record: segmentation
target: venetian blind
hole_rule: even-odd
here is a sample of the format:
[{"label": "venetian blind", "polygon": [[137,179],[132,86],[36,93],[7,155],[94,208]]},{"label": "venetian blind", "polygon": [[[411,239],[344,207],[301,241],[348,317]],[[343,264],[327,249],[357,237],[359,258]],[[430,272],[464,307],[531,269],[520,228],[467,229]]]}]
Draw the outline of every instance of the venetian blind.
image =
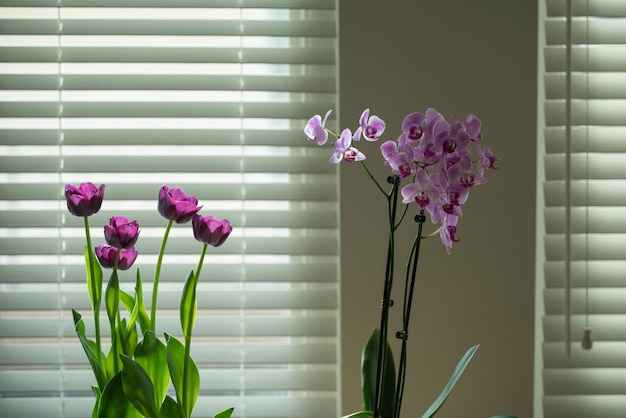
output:
[{"label": "venetian blind", "polygon": [[[141,228],[136,266],[140,266],[148,305],[156,261],[166,222],[155,209],[160,186],[180,187],[205,205],[200,214],[230,219],[235,231],[222,247],[208,251],[199,286],[198,310],[191,354],[200,367],[202,387],[194,416],[206,417],[233,405],[237,417],[336,417],[338,368],[338,179],[326,151],[308,145],[302,130],[309,116],[336,107],[336,0],[0,0],[0,409],[2,417],[89,417],[93,400],[90,385],[95,383],[73,329],[71,308],[79,310],[93,336],[93,329],[81,255],[84,242],[83,221],[68,214],[62,192],[65,183],[107,184],[102,210],[90,218],[93,245],[104,243],[102,227],[115,214],[138,220]],[[167,246],[158,301],[157,333],[181,335],[177,307],[185,277],[198,263],[201,244],[194,240],[190,224],[173,226]],[[122,289],[133,293],[136,267],[120,275]]]},{"label": "venetian blind", "polygon": [[[543,294],[543,414],[548,418],[603,417],[626,416],[626,2],[611,0],[541,0],[543,32],[543,65],[540,70],[545,96],[539,100],[545,122],[540,149],[544,151],[543,161],[544,235],[545,259],[541,261],[545,288]],[[581,339],[588,324],[594,344],[590,350],[582,348]]]}]

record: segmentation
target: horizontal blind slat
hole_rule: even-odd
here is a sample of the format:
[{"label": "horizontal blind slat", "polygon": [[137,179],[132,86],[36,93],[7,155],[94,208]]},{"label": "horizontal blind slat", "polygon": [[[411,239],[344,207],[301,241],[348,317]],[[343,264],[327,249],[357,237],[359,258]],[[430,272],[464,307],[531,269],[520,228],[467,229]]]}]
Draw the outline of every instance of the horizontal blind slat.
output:
[{"label": "horizontal blind slat", "polygon": [[[95,244],[103,242],[102,227],[113,214],[139,220],[142,231],[137,246],[147,304],[165,222],[155,210],[158,191],[163,184],[181,188],[204,204],[203,213],[230,219],[235,229],[227,243],[206,255],[192,350],[204,381],[196,412],[203,417],[231,406],[266,416],[329,417],[337,415],[338,249],[337,167],[328,163],[329,152],[309,145],[302,129],[311,115],[336,106],[336,2],[332,0],[241,0],[236,8],[228,0],[159,1],[96,0],[92,1],[0,0],[0,215],[0,356],[0,381],[16,383],[0,387],[0,410],[13,416],[85,417],[93,404],[91,374],[73,328],[70,308],[79,309],[90,333],[92,320],[86,291],[81,220],[68,215],[61,193],[63,184],[89,181],[108,185],[101,211],[89,219]],[[160,286],[158,330],[179,335],[178,303],[186,273],[196,268],[201,244],[194,240],[190,226],[175,226],[170,234]],[[120,286],[132,294],[135,278],[134,271],[120,272]],[[46,346],[51,352],[29,363],[30,356]]]},{"label": "horizontal blind slat", "polygon": [[[259,395],[246,397],[238,394],[229,394],[217,397],[212,397],[202,394],[197,401],[194,411],[198,411],[197,418],[212,418],[214,413],[234,406],[238,410],[265,411],[272,417],[288,417],[295,418],[326,417],[335,415],[337,396],[331,393],[312,394],[295,392],[281,393],[274,395]],[[84,411],[92,409],[92,397],[66,396],[62,400],[58,398],[34,397],[28,399],[22,398],[0,398],[0,410],[14,417],[18,412],[22,418],[40,418],[50,416],[58,416],[63,408],[65,418],[85,418]]]},{"label": "horizontal blind slat", "polygon": [[[283,341],[282,337],[264,338],[257,339],[250,337],[243,344],[238,337],[233,341],[227,341],[223,338],[206,338],[195,341],[191,348],[191,354],[197,364],[224,365],[235,365],[242,364],[254,367],[290,364],[299,365],[334,364],[337,360],[337,355],[334,338],[308,337],[302,338],[294,337],[288,341]],[[59,358],[63,358],[65,364],[71,367],[86,366],[83,359],[84,353],[82,346],[73,339],[68,339],[56,342],[36,342],[30,343],[26,341],[14,342],[0,345],[0,366],[11,366],[18,365],[27,370],[27,366],[40,365],[45,368],[56,367]]]},{"label": "horizontal blind slat", "polygon": [[626,368],[626,358],[623,354],[626,347],[626,342],[599,341],[601,342],[594,342],[593,349],[588,351],[583,350],[579,345],[572,346],[572,356],[567,359],[562,355],[563,347],[563,343],[544,343],[542,348],[544,362],[546,367],[556,369],[570,367],[582,369],[587,368]]},{"label": "horizontal blind slat", "polygon": [[[626,312],[623,308],[624,290],[623,273],[626,261],[623,213],[626,202],[621,192],[626,184],[624,136],[626,125],[623,115],[625,107],[626,39],[626,3],[612,0],[546,0],[540,3],[547,15],[543,20],[542,54],[545,67],[539,70],[545,86],[545,95],[540,106],[545,118],[543,133],[545,180],[543,184],[544,212],[544,256],[542,270],[545,287],[543,294],[543,417],[614,417],[626,414],[626,357],[623,350],[626,338],[623,331]],[[592,349],[584,350],[580,341],[586,326],[591,326]],[[565,245],[571,243],[571,260],[566,259]],[[571,169],[566,173],[566,155],[570,151]],[[565,226],[566,214],[571,215],[570,224]],[[570,332],[573,342],[565,347]],[[571,104],[571,114],[565,114]]]}]

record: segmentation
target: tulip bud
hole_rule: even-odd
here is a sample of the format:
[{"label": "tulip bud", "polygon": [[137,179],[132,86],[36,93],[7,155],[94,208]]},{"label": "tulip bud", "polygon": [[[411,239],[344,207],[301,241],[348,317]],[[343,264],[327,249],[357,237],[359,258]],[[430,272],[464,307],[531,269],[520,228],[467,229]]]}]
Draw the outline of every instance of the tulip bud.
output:
[{"label": "tulip bud", "polygon": [[92,183],[86,182],[88,183],[82,183],[77,187],[71,184],[67,184],[65,187],[65,195],[69,212],[74,216],[85,217],[91,216],[99,211],[101,207],[103,199],[105,186],[104,184],[98,188]]},{"label": "tulip bud", "polygon": [[[112,246],[100,245],[95,248],[95,254],[103,268],[113,268],[115,265],[115,259],[118,249]],[[119,258],[117,266],[118,270],[127,270],[132,266],[136,259],[138,254],[137,250],[133,248],[119,250]]]},{"label": "tulip bud", "polygon": [[180,188],[170,188],[166,185],[164,185],[159,192],[158,209],[159,213],[165,218],[173,221],[177,223],[185,223],[190,221],[193,217],[203,206],[197,207],[198,201],[194,196],[187,196]]},{"label": "tulip bud", "polygon": [[221,220],[210,216],[204,217],[200,215],[194,215],[192,222],[194,236],[196,240],[215,247],[218,247],[222,245],[228,237],[232,231],[232,227],[228,220]]},{"label": "tulip bud", "polygon": [[104,232],[105,238],[108,244],[114,247],[122,249],[127,249],[133,247],[138,239],[139,231],[139,227],[136,220],[130,221],[126,218],[121,216],[114,216],[110,218],[109,225],[104,225]]}]

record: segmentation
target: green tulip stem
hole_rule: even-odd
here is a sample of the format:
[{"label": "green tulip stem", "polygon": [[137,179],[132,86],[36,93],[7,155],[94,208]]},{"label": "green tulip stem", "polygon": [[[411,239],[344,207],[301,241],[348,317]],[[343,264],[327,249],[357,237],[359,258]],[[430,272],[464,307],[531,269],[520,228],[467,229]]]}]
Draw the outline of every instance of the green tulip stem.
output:
[{"label": "green tulip stem", "polygon": [[161,268],[162,262],[169,233],[171,229],[173,221],[169,219],[159,253],[153,286],[152,296],[151,303],[151,322],[150,329],[156,333],[156,321],[157,301],[158,287]]},{"label": "green tulip stem", "polygon": [[[189,320],[187,324],[187,329],[185,333],[185,340],[184,357],[182,398],[184,403],[183,408],[187,416],[191,416],[191,412],[190,407],[192,406],[186,404],[187,400],[188,382],[190,355],[191,340],[194,321]],[[190,310],[188,318],[194,318],[195,316],[193,311],[196,309],[196,289],[202,267],[208,244],[204,243],[196,272],[194,275],[192,286],[194,298],[189,308]]]},{"label": "green tulip stem", "polygon": [[[114,370],[116,371],[122,369],[118,366],[120,361],[119,354],[117,348],[117,344],[120,343],[113,340],[114,336],[118,338],[120,337],[121,333],[116,335],[115,331],[116,323],[116,319],[118,324],[120,323],[119,319],[120,315],[118,307],[116,305],[115,310],[115,315],[112,315],[109,319],[110,324],[111,340],[111,349],[113,352]],[[117,248],[111,278],[117,273],[121,249]]]},{"label": "green tulip stem", "polygon": [[88,217],[84,216],[84,224],[88,254],[89,274],[93,298],[92,303],[92,308],[94,316],[95,335],[98,359],[102,356],[102,350],[101,337],[99,313],[100,309],[100,301],[101,289],[96,289],[95,267],[94,266],[95,261],[92,246]]}]

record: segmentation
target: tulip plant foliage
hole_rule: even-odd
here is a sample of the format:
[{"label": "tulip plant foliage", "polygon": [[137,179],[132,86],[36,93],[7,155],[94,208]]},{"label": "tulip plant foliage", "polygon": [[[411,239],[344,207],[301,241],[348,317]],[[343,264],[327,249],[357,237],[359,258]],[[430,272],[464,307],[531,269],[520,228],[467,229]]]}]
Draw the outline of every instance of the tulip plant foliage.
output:
[{"label": "tulip plant foliage", "polygon": [[[140,271],[137,270],[134,296],[120,289],[118,271],[130,269],[137,257],[137,251],[134,247],[140,233],[138,222],[121,216],[113,216],[104,228],[104,235],[107,245],[92,246],[88,218],[99,211],[104,197],[105,184],[98,187],[91,183],[83,183],[78,186],[68,184],[65,188],[67,207],[71,214],[83,218],[86,236],[84,251],[88,292],[94,318],[95,340],[87,336],[85,324],[80,314],[73,309],[75,328],[98,384],[92,387],[96,398],[91,418],[190,418],[198,397],[200,382],[198,368],[190,355],[191,339],[196,313],[196,290],[207,246],[218,247],[225,242],[233,229],[228,221],[198,214],[201,208],[195,196],[187,196],[180,188],[161,187],[158,196],[158,212],[168,221],[158,258],[153,285],[151,311],[149,316],[144,304]],[[181,224],[192,223],[194,237],[203,244],[197,269],[189,273],[183,288],[180,305],[180,320],[184,342],[167,333],[162,340],[156,334],[156,312],[159,278],[168,235],[174,223]],[[108,353],[104,353],[101,338],[100,311],[104,302],[110,329],[111,341]],[[104,293],[102,268],[112,270]],[[233,408],[217,413],[214,418],[227,418],[231,416]],[[171,383],[176,399],[167,394]],[[121,307],[127,311],[123,315]]]},{"label": "tulip plant foliage", "polygon": [[[423,239],[438,235],[449,255],[454,242],[458,242],[457,226],[471,189],[487,182],[484,171],[496,169],[497,158],[490,150],[482,145],[481,122],[476,116],[472,115],[449,122],[437,111],[431,108],[424,113],[411,113],[404,118],[400,132],[394,140],[381,141],[386,128],[385,122],[367,109],[363,112],[354,131],[346,127],[338,134],[325,127],[331,110],[323,116],[317,115],[311,117],[303,130],[308,139],[323,147],[332,136],[333,150],[329,163],[360,163],[387,202],[389,235],[386,267],[383,283],[380,327],[376,329],[364,347],[361,360],[362,376],[363,411],[353,414],[349,417],[400,418],[406,372],[408,331],[420,246]],[[413,207],[415,212],[415,237],[408,256],[404,276],[404,292],[401,330],[394,334],[401,342],[397,374],[394,360],[388,341],[388,322],[389,310],[394,301],[390,300],[394,276],[395,234]],[[381,184],[370,172],[365,162],[367,156],[356,146],[362,139],[366,142],[381,142],[379,157],[391,171],[386,184]],[[465,353],[441,394],[422,416],[427,418],[436,414],[478,348],[474,346]],[[427,213],[437,228],[432,234],[422,233]]]}]

